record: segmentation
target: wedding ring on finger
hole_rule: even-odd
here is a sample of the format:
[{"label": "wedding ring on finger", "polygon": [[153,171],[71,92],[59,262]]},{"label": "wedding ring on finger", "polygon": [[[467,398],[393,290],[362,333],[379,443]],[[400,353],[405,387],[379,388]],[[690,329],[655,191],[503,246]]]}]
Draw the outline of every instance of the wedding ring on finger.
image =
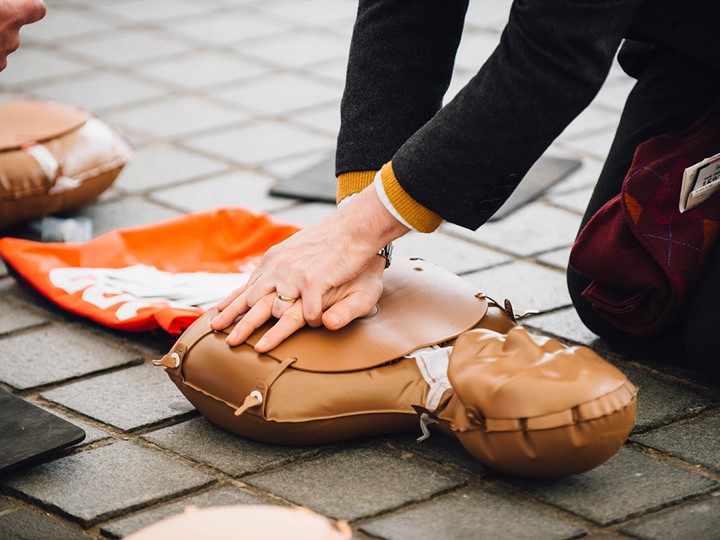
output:
[{"label": "wedding ring on finger", "polygon": [[278,299],[283,302],[286,302],[291,304],[297,301],[297,298],[288,296],[285,296],[279,293],[277,293],[277,299]]}]

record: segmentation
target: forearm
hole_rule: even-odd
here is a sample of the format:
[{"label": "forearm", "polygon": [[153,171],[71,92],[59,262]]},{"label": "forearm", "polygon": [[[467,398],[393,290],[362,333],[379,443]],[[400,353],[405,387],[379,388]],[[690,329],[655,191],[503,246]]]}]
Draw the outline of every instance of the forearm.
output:
[{"label": "forearm", "polygon": [[396,182],[412,201],[446,219],[471,229],[479,227],[499,208],[535,161],[562,131],[591,101],[604,81],[616,50],[630,23],[639,0],[598,1],[594,2],[560,1],[516,2],[499,46],[480,71],[457,96],[411,137],[391,159]]},{"label": "forearm", "polygon": [[[441,2],[435,0],[361,0],[351,44],[346,84],[341,107],[341,124],[337,148],[337,174],[361,171],[376,171],[387,162],[402,144],[438,111],[450,81],[456,51],[460,40],[468,0]],[[372,177],[371,173],[362,184],[354,185],[352,193],[370,184]]]}]

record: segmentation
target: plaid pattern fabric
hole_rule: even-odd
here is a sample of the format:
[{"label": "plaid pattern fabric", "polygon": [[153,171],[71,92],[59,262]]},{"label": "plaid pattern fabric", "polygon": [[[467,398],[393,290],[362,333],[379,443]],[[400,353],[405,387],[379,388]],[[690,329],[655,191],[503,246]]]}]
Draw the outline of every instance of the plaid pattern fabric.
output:
[{"label": "plaid pattern fabric", "polygon": [[681,319],[710,253],[714,248],[720,226],[720,195],[716,194],[698,206],[684,213],[679,213],[678,206],[683,173],[686,168],[720,151],[720,102],[684,132],[677,135],[663,135],[649,140],[638,147],[620,193],[597,212],[580,233],[571,252],[570,267],[593,280],[582,295],[606,320],[625,332],[636,335],[656,334]]}]

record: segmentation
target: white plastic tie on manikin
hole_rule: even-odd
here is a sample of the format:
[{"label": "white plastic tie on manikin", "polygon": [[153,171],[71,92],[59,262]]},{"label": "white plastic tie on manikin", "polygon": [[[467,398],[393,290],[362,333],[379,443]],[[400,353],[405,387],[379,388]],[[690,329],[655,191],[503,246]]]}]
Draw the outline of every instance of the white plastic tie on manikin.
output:
[{"label": "white plastic tie on manikin", "polygon": [[429,425],[434,424],[439,424],[438,420],[437,420],[426,413],[422,413],[420,417],[420,427],[423,435],[417,439],[418,443],[422,442],[430,437]]}]

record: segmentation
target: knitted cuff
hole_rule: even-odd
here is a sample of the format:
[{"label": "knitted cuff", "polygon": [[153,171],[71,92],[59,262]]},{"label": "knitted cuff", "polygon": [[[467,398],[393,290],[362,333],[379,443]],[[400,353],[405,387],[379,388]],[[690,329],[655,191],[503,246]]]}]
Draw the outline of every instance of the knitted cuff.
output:
[{"label": "knitted cuff", "polygon": [[437,229],[442,224],[443,220],[440,216],[413,199],[403,188],[399,183],[393,171],[391,161],[382,166],[381,173],[382,185],[390,203],[401,217],[414,229],[420,232],[428,233]]},{"label": "knitted cuff", "polygon": [[347,196],[361,191],[372,184],[376,171],[370,170],[366,171],[353,171],[340,174],[338,177],[336,201],[339,203]]}]

